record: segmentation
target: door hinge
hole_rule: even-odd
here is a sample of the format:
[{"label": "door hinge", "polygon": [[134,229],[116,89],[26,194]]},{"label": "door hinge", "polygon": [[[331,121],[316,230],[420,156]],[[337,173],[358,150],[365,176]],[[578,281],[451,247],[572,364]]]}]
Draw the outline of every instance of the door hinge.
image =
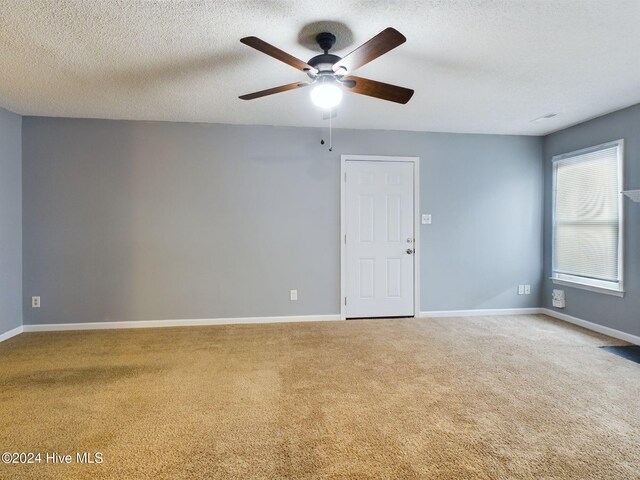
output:
[{"label": "door hinge", "polygon": [[347,303],[347,297],[345,297],[344,300],[344,304],[346,307]]},{"label": "door hinge", "polygon": [[346,184],[347,180],[347,174],[345,171],[344,176],[344,181]]},{"label": "door hinge", "polygon": [[345,233],[344,238],[344,243],[347,244],[347,236]]}]

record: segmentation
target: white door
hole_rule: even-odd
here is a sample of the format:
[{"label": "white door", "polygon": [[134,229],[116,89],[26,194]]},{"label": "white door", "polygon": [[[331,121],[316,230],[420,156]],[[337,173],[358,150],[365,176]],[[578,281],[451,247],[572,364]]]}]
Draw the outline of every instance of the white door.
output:
[{"label": "white door", "polygon": [[351,318],[366,317],[414,316],[414,162],[390,161],[345,161],[345,207],[346,259],[345,263],[346,297],[346,316]]}]

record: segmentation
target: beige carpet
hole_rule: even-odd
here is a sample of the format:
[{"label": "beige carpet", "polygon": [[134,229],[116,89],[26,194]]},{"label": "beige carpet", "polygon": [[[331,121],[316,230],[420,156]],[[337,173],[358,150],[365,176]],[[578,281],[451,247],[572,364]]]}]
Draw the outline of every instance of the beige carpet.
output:
[{"label": "beige carpet", "polygon": [[14,452],[102,452],[103,464],[76,465],[38,464],[0,466],[0,479],[265,478],[411,478],[456,479],[509,478],[640,479],[640,365],[601,350],[595,346],[622,343],[542,316],[491,317],[363,321],[24,334],[0,344],[0,450]]}]

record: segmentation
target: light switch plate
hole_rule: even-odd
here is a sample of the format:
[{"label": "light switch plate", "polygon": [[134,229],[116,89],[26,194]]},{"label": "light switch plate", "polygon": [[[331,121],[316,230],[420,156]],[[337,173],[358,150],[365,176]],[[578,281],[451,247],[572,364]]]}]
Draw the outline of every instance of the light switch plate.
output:
[{"label": "light switch plate", "polygon": [[297,301],[298,297],[298,294],[297,289],[293,289],[295,290],[290,290],[290,300],[293,301]]},{"label": "light switch plate", "polygon": [[423,225],[430,224],[432,223],[432,219],[431,214],[422,214],[421,221],[421,222]]}]

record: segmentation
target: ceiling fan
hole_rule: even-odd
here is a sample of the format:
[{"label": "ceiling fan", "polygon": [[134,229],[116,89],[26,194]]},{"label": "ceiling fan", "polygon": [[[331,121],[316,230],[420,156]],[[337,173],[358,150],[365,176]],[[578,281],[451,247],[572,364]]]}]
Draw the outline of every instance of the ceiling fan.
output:
[{"label": "ceiling fan", "polygon": [[324,53],[313,57],[306,63],[254,36],[242,38],[240,42],[306,73],[310,77],[309,81],[296,82],[240,96],[244,100],[250,100],[273,94],[308,86],[312,86],[311,99],[316,106],[326,110],[335,108],[341,101],[343,91],[355,93],[406,105],[413,94],[414,90],[351,75],[354,71],[405,42],[406,38],[394,28],[389,27],[378,34],[343,58],[329,53],[336,40],[335,35],[327,32],[318,33],[316,41]]}]

